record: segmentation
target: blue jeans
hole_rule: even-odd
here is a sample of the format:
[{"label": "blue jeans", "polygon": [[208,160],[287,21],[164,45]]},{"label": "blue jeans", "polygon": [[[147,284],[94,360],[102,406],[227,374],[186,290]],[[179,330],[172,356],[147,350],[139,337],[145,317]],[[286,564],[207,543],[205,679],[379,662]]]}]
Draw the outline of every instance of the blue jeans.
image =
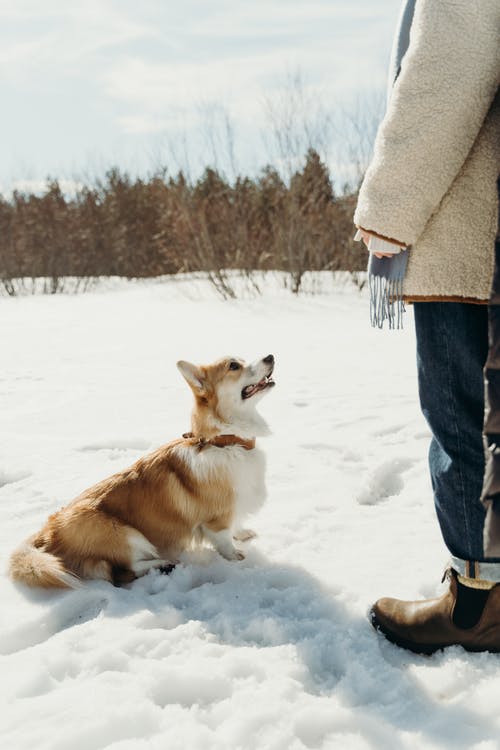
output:
[{"label": "blue jeans", "polygon": [[[486,305],[446,302],[421,302],[413,304],[416,330],[419,392],[421,407],[432,433],[429,461],[436,511],[445,543],[453,557],[461,561],[484,561],[483,548],[483,533],[485,510],[480,500],[485,463],[482,433],[484,416],[484,385],[483,370],[488,352],[488,311]],[[500,566],[491,566],[489,577],[486,564],[482,575],[496,581]],[[456,562],[460,572],[468,574],[464,566]]]}]

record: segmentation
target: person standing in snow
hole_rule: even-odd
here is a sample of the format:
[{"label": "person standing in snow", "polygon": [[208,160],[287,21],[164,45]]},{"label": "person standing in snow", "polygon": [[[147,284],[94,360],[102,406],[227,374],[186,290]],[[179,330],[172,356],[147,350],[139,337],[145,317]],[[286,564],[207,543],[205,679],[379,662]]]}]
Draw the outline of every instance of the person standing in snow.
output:
[{"label": "person standing in snow", "polygon": [[[393,53],[392,85],[387,111],[377,133],[373,158],[361,186],[354,221],[370,252],[369,269],[372,323],[380,328],[387,319],[390,327],[400,327],[403,300],[414,303],[420,405],[432,432],[429,461],[437,514],[444,541],[450,552],[449,587],[440,598],[415,602],[383,598],[371,607],[371,622],[390,640],[413,651],[428,653],[456,643],[470,650],[500,651],[500,465],[500,376],[500,273],[496,273],[490,313],[490,350],[488,346],[488,305],[494,270],[498,211],[497,181],[500,171],[500,3],[496,0],[406,0]],[[486,474],[482,431],[485,407],[483,369],[487,361],[488,397],[491,403],[485,427],[490,447]]]}]

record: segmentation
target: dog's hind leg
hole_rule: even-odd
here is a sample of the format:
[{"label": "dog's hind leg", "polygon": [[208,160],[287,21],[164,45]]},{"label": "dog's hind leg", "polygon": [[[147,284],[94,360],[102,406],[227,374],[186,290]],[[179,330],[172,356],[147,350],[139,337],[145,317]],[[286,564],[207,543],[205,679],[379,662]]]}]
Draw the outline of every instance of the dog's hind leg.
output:
[{"label": "dog's hind leg", "polygon": [[140,577],[144,575],[154,568],[170,567],[171,562],[160,558],[156,548],[145,536],[135,529],[130,528],[127,533],[130,551],[129,563],[128,567],[136,577]]},{"label": "dog's hind leg", "polygon": [[99,579],[113,582],[113,571],[111,563],[106,560],[96,560],[88,559],[80,563],[79,572],[83,578],[90,579]]}]

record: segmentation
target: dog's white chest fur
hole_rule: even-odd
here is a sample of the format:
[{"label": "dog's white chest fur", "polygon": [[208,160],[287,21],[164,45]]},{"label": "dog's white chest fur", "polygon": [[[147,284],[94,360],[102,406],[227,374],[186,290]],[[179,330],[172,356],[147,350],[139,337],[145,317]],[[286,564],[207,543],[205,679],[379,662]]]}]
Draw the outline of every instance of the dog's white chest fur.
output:
[{"label": "dog's white chest fur", "polygon": [[258,449],[246,450],[236,446],[223,449],[224,460],[232,477],[235,494],[235,506],[234,527],[240,526],[242,521],[245,517],[258,511],[266,499],[265,474],[265,454]]},{"label": "dog's white chest fur", "polygon": [[222,447],[209,447],[196,454],[192,449],[188,451],[188,459],[192,470],[200,481],[207,479],[217,471],[221,471],[229,475],[235,498],[235,509],[232,527],[237,528],[245,517],[258,511],[266,499],[265,472],[266,464],[264,452],[257,448],[247,450],[239,445]]}]

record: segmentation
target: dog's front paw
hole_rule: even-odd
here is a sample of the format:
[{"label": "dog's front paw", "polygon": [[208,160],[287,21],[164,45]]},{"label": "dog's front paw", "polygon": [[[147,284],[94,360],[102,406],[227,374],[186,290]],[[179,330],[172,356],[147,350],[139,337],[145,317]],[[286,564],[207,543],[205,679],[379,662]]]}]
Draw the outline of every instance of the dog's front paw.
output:
[{"label": "dog's front paw", "polygon": [[234,539],[241,542],[245,542],[257,537],[257,533],[251,529],[239,529],[235,531],[233,537]]},{"label": "dog's front paw", "polygon": [[240,561],[244,559],[245,559],[245,554],[240,550],[236,548],[234,548],[226,554],[222,554],[227,560],[234,561]]}]

